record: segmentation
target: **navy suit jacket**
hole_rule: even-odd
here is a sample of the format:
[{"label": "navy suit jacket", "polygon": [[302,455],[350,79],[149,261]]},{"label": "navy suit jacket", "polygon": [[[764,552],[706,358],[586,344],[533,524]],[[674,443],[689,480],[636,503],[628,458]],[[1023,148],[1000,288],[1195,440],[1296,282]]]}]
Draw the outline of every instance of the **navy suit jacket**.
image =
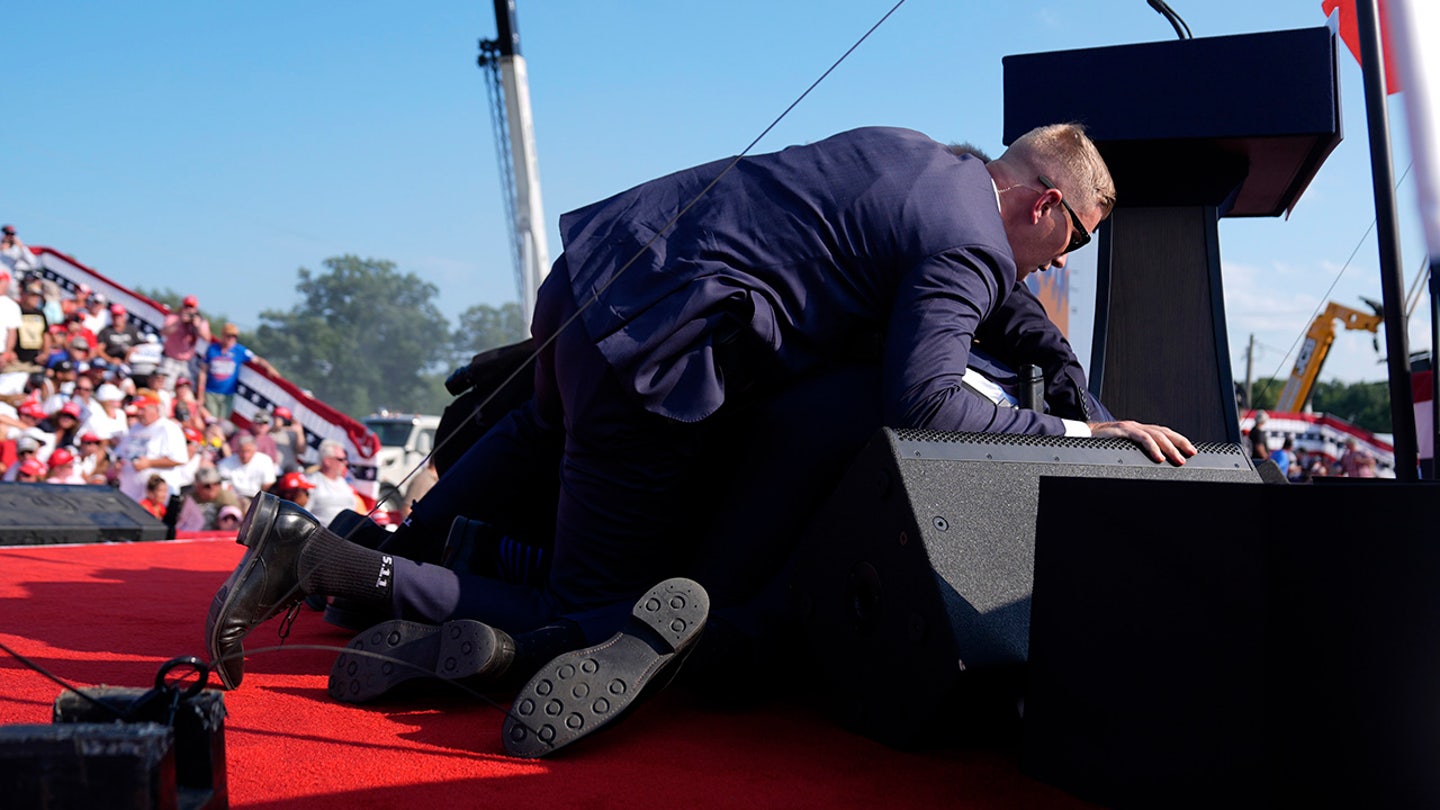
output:
[{"label": "navy suit jacket", "polygon": [[[811,144],[742,159],[702,197],[701,192],[731,161],[717,161],[660,178],[561,217],[564,262],[587,334],[647,410],[681,421],[699,421],[724,403],[727,383],[758,377],[780,381],[853,361],[862,346],[880,344],[884,418],[888,425],[955,431],[1064,433],[1063,423],[1055,416],[997,406],[967,391],[962,384],[972,339],[1015,287],[1016,269],[999,214],[996,190],[981,160],[952,155],[946,147],[915,131],[864,127]],[[699,196],[699,202],[667,228],[668,222]]]},{"label": "navy suit jacket", "polygon": [[993,314],[981,326],[977,336],[978,353],[972,347],[971,366],[1013,393],[1018,385],[1018,369],[1031,364],[1041,367],[1045,387],[1045,401],[1049,414],[1085,422],[1114,420],[1114,416],[1089,392],[1085,374],[1068,341],[1050,319],[1038,297],[1022,282],[1017,284]]}]

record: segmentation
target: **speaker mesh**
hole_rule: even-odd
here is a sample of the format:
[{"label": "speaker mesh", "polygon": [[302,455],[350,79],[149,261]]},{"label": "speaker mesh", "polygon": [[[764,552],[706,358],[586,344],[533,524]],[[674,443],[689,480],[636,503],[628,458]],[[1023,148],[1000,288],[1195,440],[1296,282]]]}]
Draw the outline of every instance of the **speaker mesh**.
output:
[{"label": "speaker mesh", "polygon": [[168,533],[167,527],[135,502],[112,487],[101,485],[70,485],[8,482],[0,484],[0,546],[41,545],[50,544],[165,540]]},{"label": "speaker mesh", "polygon": [[[848,665],[832,669],[834,690],[849,722],[889,743],[905,744],[920,732],[969,673],[1016,670],[1027,658],[1039,480],[1046,475],[1258,483],[1259,478],[1239,445],[1208,444],[1182,467],[1152,462],[1128,440],[886,430],[867,444],[803,539],[795,588],[813,643],[823,657],[844,649]],[[1097,504],[1091,512],[1073,516],[1076,533],[1106,532],[1108,504]]]}]

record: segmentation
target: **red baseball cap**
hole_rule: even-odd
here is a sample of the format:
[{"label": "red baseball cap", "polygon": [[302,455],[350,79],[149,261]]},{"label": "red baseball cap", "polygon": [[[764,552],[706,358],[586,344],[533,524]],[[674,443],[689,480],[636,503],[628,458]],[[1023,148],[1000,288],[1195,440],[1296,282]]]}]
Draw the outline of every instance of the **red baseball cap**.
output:
[{"label": "red baseball cap", "polygon": [[19,475],[34,476],[43,476],[46,472],[46,466],[37,459],[31,458],[23,462],[18,469]]},{"label": "red baseball cap", "polygon": [[80,403],[70,400],[65,402],[59,410],[60,414],[69,415],[78,419],[81,416],[82,410]]},{"label": "red baseball cap", "polygon": [[87,432],[81,436],[80,441],[82,444],[87,443],[99,443],[103,441],[98,435],[92,432]]},{"label": "red baseball cap", "polygon": [[279,406],[274,409],[274,413],[275,417],[289,420],[293,420],[292,412],[287,408],[283,406]]},{"label": "red baseball cap", "polygon": [[18,413],[22,416],[28,416],[37,419],[44,419],[46,415],[43,406],[38,402],[34,400],[27,400],[18,407]]},{"label": "red baseball cap", "polygon": [[52,469],[64,465],[74,463],[74,456],[72,452],[65,448],[56,448],[49,457],[49,465]]},{"label": "red baseball cap", "polygon": [[315,488],[315,485],[298,472],[290,472],[282,476],[278,483],[277,488],[284,490],[310,490]]},{"label": "red baseball cap", "polygon": [[157,398],[149,396],[142,395],[134,397],[131,402],[137,409],[149,406],[159,406],[161,403]]},{"label": "red baseball cap", "polygon": [[187,295],[183,300],[183,305],[187,307],[198,307],[198,300],[196,296],[192,295]]},{"label": "red baseball cap", "polygon": [[114,315],[121,315],[126,314],[127,311],[123,305],[118,303],[110,305],[110,312]]}]

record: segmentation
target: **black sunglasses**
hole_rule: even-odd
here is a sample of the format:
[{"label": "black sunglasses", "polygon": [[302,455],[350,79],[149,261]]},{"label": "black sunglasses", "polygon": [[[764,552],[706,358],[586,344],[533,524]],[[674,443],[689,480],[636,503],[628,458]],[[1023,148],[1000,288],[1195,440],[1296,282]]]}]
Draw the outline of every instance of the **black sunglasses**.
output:
[{"label": "black sunglasses", "polygon": [[[1071,206],[1066,202],[1062,190],[1061,204],[1071,220],[1073,231],[1068,245],[1065,252],[1070,253],[1081,249],[1091,241],[1091,235],[1085,228],[1081,220]],[[1060,191],[1050,179],[1043,175],[1039,175],[1037,179],[1048,189]]]}]

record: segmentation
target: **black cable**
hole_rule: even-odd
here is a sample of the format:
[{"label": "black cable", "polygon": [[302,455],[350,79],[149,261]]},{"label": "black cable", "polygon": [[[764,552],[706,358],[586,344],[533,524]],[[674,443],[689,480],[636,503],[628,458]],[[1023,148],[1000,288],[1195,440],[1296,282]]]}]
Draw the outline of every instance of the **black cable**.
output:
[{"label": "black cable", "polygon": [[[651,244],[668,231],[676,222],[705,197],[714,186],[824,80],[904,4],[907,0],[898,0],[894,5],[724,167],[719,174],[669,220],[616,271],[605,287],[596,290],[584,300],[577,302],[577,311],[567,320],[542,344],[536,346],[532,353],[496,386],[493,391],[474,408],[469,418],[476,419],[506,387],[535,362],[536,358],[550,345],[576,320],[649,249]],[[403,486],[460,432],[454,431],[439,441],[425,458],[400,481],[399,486]],[[376,505],[367,517],[379,509],[380,501]]]},{"label": "black cable", "polygon": [[[375,652],[330,645],[300,644],[257,648],[248,650],[237,650],[233,655],[242,656],[279,652],[287,650],[337,652],[360,657],[367,657],[389,662],[403,668],[407,668],[445,683],[473,698],[485,706],[500,712],[526,728],[532,735],[537,731],[518,717],[513,717],[506,708],[483,693],[471,688],[460,681],[437,677],[433,671],[405,660]],[[81,688],[69,683],[26,656],[0,641],[0,650],[12,657],[25,667],[37,673],[94,706],[114,716],[117,721],[124,721],[128,719],[127,715],[119,709],[93,697]],[[205,673],[213,669],[215,665],[230,656],[223,656],[215,661],[202,663],[197,659],[173,659],[161,665],[161,677],[180,662],[201,672],[202,680],[196,684],[203,684]]]},{"label": "black cable", "polygon": [[[1360,238],[1349,256],[1330,283],[1294,341],[1284,355],[1270,378],[1278,382],[1281,374],[1289,360],[1308,333],[1309,326],[1325,307],[1338,283],[1378,224],[1378,216],[1370,224]],[[1413,166],[1413,159],[1401,174],[1395,185],[1397,191],[1407,177]],[[1260,395],[1268,393],[1270,386],[1268,382],[1262,388]]]},{"label": "black cable", "polygon": [[72,685],[50,672],[40,665],[1,642],[0,643],[0,650],[10,655],[23,665],[80,697],[87,702],[112,714],[118,719],[124,720],[124,715],[116,709],[94,698],[79,688]]},{"label": "black cable", "polygon": [[1181,17],[1162,0],[1147,0],[1149,5],[1168,20],[1181,40],[1194,38],[1188,26]]}]

